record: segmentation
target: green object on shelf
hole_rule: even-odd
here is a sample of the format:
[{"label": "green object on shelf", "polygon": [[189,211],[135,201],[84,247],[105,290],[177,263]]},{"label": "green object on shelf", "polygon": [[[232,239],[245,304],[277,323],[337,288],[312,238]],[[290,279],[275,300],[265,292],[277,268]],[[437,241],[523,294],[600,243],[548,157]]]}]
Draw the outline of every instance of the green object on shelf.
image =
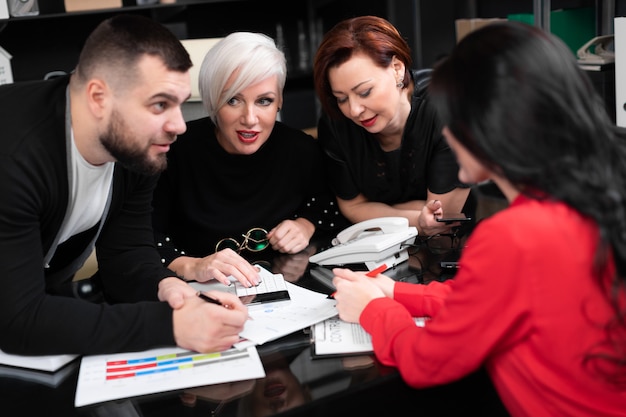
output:
[{"label": "green object on shelf", "polygon": [[[562,39],[575,55],[579,48],[592,38],[596,36],[595,23],[595,11],[593,7],[584,7],[582,8],[554,10],[550,12],[550,32]],[[506,19],[513,21],[518,21],[532,25],[534,25],[534,15],[531,13],[524,13],[520,14],[509,14]]]}]

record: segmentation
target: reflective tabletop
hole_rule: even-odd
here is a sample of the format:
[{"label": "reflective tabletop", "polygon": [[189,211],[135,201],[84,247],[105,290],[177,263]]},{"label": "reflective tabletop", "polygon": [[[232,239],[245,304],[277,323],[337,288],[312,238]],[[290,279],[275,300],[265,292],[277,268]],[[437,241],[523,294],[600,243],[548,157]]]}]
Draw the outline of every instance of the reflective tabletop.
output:
[{"label": "reflective tabletop", "polygon": [[[77,408],[73,406],[78,374],[79,359],[54,374],[34,372],[8,367],[0,367],[0,408],[6,416],[144,416],[260,416],[287,415],[310,416],[358,415],[393,416],[415,409],[415,416],[503,416],[507,415],[487,375],[482,369],[457,382],[425,389],[412,389],[405,384],[396,369],[381,365],[373,354],[354,356],[318,358],[312,356],[309,329],[304,329],[287,336],[257,347],[266,373],[266,378],[192,388],[132,398]],[[307,258],[323,247],[319,244],[313,244],[304,251],[294,255],[272,254],[271,259],[255,259],[264,263],[275,273],[282,273],[288,281],[312,290],[329,294],[333,291],[330,283],[331,269],[310,264]],[[385,272],[395,280],[418,283],[451,278],[455,270],[441,267],[441,260],[450,256],[450,251],[431,251],[429,245],[421,244],[411,248],[409,260]],[[365,269],[363,265],[352,265],[353,269]]]}]

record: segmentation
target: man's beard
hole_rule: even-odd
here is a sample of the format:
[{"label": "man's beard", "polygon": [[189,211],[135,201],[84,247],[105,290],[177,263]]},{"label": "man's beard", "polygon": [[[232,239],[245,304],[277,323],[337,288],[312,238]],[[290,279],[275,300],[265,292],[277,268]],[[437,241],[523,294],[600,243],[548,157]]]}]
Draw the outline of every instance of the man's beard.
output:
[{"label": "man's beard", "polygon": [[121,165],[130,170],[145,175],[154,175],[163,171],[167,166],[167,158],[165,153],[160,154],[153,160],[149,158],[149,144],[144,149],[135,144],[132,137],[126,133],[127,131],[123,118],[115,111],[111,114],[111,119],[107,131],[100,135],[100,142],[104,147]]}]

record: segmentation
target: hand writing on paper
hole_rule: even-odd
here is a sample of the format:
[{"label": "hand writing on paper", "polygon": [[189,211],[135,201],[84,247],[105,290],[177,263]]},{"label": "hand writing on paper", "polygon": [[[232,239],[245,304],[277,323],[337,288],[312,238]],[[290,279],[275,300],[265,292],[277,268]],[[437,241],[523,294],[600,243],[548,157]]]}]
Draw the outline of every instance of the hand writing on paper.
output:
[{"label": "hand writing on paper", "polygon": [[195,295],[195,290],[193,297],[185,299],[184,305],[173,312],[174,337],[177,345],[182,348],[203,352],[213,352],[226,350],[240,340],[239,334],[243,331],[244,325],[248,317],[248,311],[236,295],[220,291],[209,291],[206,295],[219,301],[221,305],[207,302]]},{"label": "hand writing on paper", "polygon": [[376,298],[385,297],[385,293],[383,291],[375,281],[379,277],[385,277],[380,275],[376,278],[367,277],[364,272],[355,272],[348,269],[340,268],[333,268],[334,275],[333,282],[337,290],[333,296],[337,302],[336,307],[341,319],[348,322],[358,323],[362,311],[370,301]]}]

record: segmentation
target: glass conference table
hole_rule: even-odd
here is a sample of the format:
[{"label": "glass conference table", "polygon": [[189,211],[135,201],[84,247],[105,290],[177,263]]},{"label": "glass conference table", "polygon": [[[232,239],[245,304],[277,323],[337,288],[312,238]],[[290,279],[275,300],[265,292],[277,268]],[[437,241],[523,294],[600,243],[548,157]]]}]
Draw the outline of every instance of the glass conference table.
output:
[{"label": "glass conference table", "polygon": [[[73,406],[80,360],[75,361],[55,374],[39,373],[27,375],[14,368],[0,367],[0,409],[3,415],[12,417],[91,416],[97,417],[204,416],[369,416],[393,416],[408,413],[418,416],[508,416],[487,376],[482,369],[454,383],[423,389],[412,389],[405,384],[396,369],[384,366],[378,362],[373,354],[355,356],[312,358],[309,331],[305,329],[257,347],[267,375],[262,379],[213,385],[132,398],[77,408]],[[317,251],[317,245],[313,244],[306,250],[296,255],[276,255],[269,261],[272,272],[283,274],[286,280],[309,289],[326,293],[333,292],[323,271],[308,262],[308,257]],[[441,259],[447,255],[423,245],[412,250],[409,259],[385,273],[397,280],[420,283],[451,278],[454,271],[441,267]],[[353,265],[354,269],[365,269],[364,265]]]}]

